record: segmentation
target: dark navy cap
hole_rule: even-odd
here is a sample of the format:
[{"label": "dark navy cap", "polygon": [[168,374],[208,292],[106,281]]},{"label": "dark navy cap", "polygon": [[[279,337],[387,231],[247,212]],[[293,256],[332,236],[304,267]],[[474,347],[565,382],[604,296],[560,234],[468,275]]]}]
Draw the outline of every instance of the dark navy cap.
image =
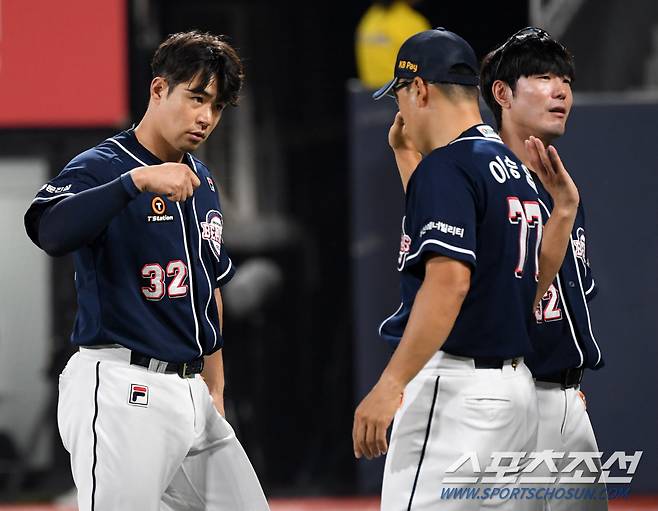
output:
[{"label": "dark navy cap", "polygon": [[[479,67],[476,55],[469,43],[456,34],[441,27],[421,32],[412,36],[403,43],[398,53],[395,66],[393,79],[373,94],[373,98],[377,100],[384,96],[397,84],[400,79],[412,79],[417,76],[431,82],[446,83],[475,86],[479,83],[478,71]],[[473,74],[454,73],[452,68],[457,65],[463,65],[472,70]]]}]

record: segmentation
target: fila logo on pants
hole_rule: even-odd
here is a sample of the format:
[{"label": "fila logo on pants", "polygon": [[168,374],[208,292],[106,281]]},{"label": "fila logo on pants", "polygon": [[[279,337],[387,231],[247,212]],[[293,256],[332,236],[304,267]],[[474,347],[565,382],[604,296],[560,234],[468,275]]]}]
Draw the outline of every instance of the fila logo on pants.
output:
[{"label": "fila logo on pants", "polygon": [[131,384],[129,399],[129,403],[135,405],[144,406],[148,406],[148,387],[143,385],[135,384]]}]

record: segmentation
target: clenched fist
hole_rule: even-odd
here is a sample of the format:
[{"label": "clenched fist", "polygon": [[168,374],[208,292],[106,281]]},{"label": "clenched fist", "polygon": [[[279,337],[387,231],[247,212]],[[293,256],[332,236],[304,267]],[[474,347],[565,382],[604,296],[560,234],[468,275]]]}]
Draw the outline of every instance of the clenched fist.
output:
[{"label": "clenched fist", "polygon": [[136,187],[141,191],[147,191],[166,196],[169,200],[180,202],[184,201],[193,195],[194,190],[200,186],[200,180],[187,164],[168,162],[158,165],[146,166],[133,169],[130,174]]},{"label": "clenched fist", "polygon": [[420,153],[414,145],[409,136],[406,130],[405,124],[402,116],[399,111],[395,116],[394,121],[389,130],[388,141],[391,148],[395,151],[410,151],[414,153]]},{"label": "clenched fist", "polygon": [[409,180],[412,174],[422,159],[422,155],[416,147],[408,134],[402,115],[398,112],[395,117],[394,121],[389,130],[388,139],[389,144],[393,151],[396,161],[405,192]]}]

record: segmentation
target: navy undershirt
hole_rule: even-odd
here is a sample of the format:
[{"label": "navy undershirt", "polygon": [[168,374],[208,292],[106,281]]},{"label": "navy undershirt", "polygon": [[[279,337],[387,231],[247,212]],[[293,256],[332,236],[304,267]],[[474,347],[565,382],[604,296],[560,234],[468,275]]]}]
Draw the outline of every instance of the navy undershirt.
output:
[{"label": "navy undershirt", "polygon": [[44,210],[38,223],[38,231],[37,236],[39,246],[51,256],[60,256],[74,251],[91,242],[97,237],[116,215],[120,213],[140,192],[135,185],[128,171],[114,180],[106,184],[83,191],[58,202]]}]

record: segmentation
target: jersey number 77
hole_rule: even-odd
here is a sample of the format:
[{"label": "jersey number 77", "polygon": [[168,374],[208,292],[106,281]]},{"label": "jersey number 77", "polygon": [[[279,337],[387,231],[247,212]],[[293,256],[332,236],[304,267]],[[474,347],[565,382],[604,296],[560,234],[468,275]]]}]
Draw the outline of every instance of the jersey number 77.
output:
[{"label": "jersey number 77", "polygon": [[523,277],[528,252],[529,232],[530,229],[536,229],[536,233],[534,249],[534,266],[535,272],[534,277],[536,281],[538,280],[539,268],[539,250],[543,232],[543,226],[540,206],[537,201],[522,201],[517,197],[512,196],[507,198],[508,206],[508,218],[511,224],[519,225],[519,237],[518,241],[519,251],[519,256],[515,271],[515,275],[518,279]]}]

